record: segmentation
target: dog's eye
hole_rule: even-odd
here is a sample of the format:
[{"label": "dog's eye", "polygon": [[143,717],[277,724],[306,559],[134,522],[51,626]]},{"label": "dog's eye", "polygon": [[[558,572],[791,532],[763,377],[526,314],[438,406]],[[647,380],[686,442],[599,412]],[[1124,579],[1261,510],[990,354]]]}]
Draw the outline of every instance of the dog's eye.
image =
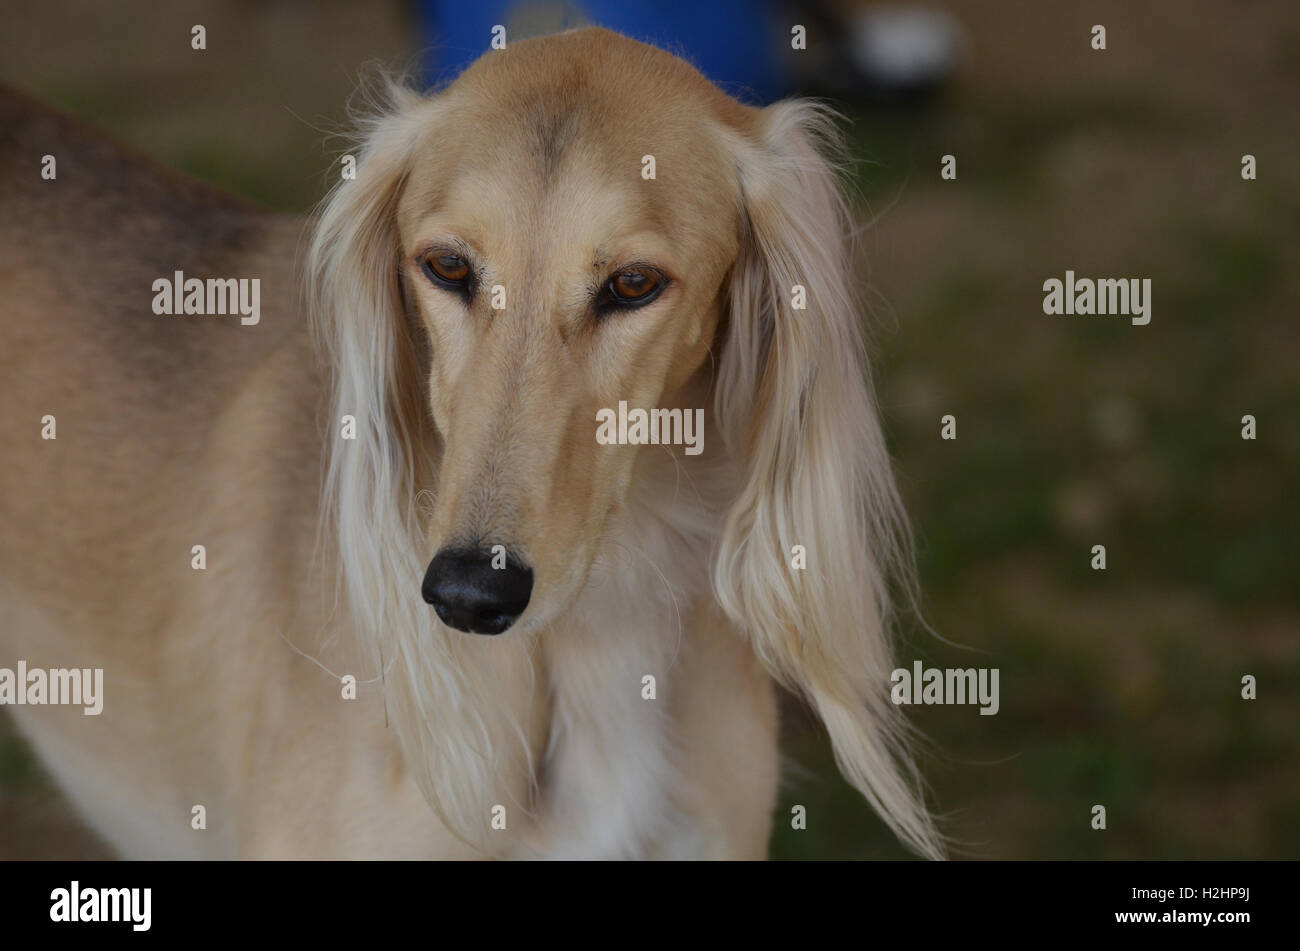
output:
[{"label": "dog's eye", "polygon": [[609,303],[620,305],[642,305],[650,302],[661,292],[667,281],[663,275],[651,268],[639,268],[622,271],[616,274],[607,282],[605,289]]},{"label": "dog's eye", "polygon": [[458,255],[450,252],[434,252],[423,260],[423,269],[434,282],[453,289],[462,290],[467,287],[470,274],[469,264]]}]

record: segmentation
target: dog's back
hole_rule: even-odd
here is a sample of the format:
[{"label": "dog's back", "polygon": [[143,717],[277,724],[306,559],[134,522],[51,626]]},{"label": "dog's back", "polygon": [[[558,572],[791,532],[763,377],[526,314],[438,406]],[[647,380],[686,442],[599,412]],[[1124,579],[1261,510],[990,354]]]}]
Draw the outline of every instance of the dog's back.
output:
[{"label": "dog's back", "polygon": [[[9,452],[0,472],[0,516],[6,529],[0,542],[0,580],[70,622],[111,616],[122,607],[125,562],[136,557],[148,562],[151,587],[170,575],[173,534],[181,533],[204,487],[202,452],[253,375],[276,359],[307,365],[305,332],[295,306],[297,295],[291,248],[300,227],[176,175],[19,95],[0,93],[0,330],[0,440]],[[152,282],[178,271],[194,277],[260,278],[266,319],[245,327],[235,317],[155,315]],[[268,426],[291,415],[269,406],[260,421]],[[293,414],[299,422],[313,422],[313,406],[300,406]],[[279,436],[297,431],[314,440],[313,425],[300,425]]]},{"label": "dog's back", "polygon": [[[0,338],[4,375],[0,387],[36,398],[65,389],[73,396],[129,380],[115,398],[147,404],[151,417],[159,398],[182,418],[207,409],[251,367],[303,326],[296,310],[297,278],[287,270],[300,226],[297,221],[266,214],[240,200],[182,176],[21,95],[0,88],[0,208],[5,209],[0,234]],[[189,277],[261,277],[270,320],[257,327],[241,327],[238,321],[158,316],[151,309],[153,281],[178,271]],[[117,403],[102,421],[117,436],[129,427],[132,406]],[[5,415],[17,440],[28,428],[15,413]]]}]

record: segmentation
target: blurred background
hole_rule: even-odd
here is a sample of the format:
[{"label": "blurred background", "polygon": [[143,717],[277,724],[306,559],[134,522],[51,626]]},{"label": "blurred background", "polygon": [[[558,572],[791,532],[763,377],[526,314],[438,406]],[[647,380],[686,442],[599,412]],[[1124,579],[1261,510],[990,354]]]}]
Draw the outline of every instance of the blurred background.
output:
[{"label": "blurred background", "polygon": [[[931,744],[923,766],[960,858],[1295,858],[1300,855],[1300,385],[1300,163],[1300,6],[1288,0],[1099,0],[1086,5],[978,0],[933,5],[846,3],[494,3],[8,0],[0,33],[0,82],[25,89],[168,164],[278,210],[307,212],[333,176],[323,134],[341,126],[345,102],[367,60],[411,69],[431,83],[447,79],[487,48],[494,23],[507,24],[509,40],[588,22],[602,23],[684,54],[730,92],[757,104],[789,94],[826,95],[846,114],[863,238],[885,425],[916,531],[927,618],[954,646],[908,622],[900,663],[1001,669],[1001,712],[982,718],[975,707],[909,707]],[[773,858],[903,858],[906,854],[837,772],[817,722],[788,699],[782,748],[790,761],[771,843]],[[103,857],[109,853],[82,827],[0,711],[0,858]],[[1149,277],[1153,284],[1152,323],[1044,316],[1042,282],[1072,269],[1081,277]],[[790,806],[807,806],[808,829],[790,830]],[[1108,830],[1090,829],[1092,804],[1107,806]],[[958,439],[939,439],[942,415],[957,416]],[[1089,569],[1094,544],[1107,546],[1107,571]],[[191,25],[206,26],[207,50],[191,50]],[[807,50],[791,50],[792,25],[807,27]],[[956,156],[957,180],[940,179],[942,155]],[[1258,439],[1241,439],[1242,415],[1258,418]],[[1258,678],[1258,700],[1241,699],[1243,675]],[[1258,180],[1242,181],[1241,157],[1257,159]],[[1092,49],[1093,25],[1106,26],[1106,50]]]}]

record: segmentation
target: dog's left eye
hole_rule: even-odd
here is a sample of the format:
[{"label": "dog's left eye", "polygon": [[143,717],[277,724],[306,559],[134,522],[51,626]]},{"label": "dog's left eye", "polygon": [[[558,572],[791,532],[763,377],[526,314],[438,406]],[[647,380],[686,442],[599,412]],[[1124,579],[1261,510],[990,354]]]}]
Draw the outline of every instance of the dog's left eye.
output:
[{"label": "dog's left eye", "polygon": [[664,275],[651,268],[633,268],[617,273],[608,280],[604,288],[604,303],[611,306],[640,306],[648,303],[656,297],[668,283]]},{"label": "dog's left eye", "polygon": [[468,263],[458,255],[450,252],[435,252],[424,258],[422,263],[423,271],[436,283],[455,290],[463,290],[467,288],[470,275],[470,269]]}]

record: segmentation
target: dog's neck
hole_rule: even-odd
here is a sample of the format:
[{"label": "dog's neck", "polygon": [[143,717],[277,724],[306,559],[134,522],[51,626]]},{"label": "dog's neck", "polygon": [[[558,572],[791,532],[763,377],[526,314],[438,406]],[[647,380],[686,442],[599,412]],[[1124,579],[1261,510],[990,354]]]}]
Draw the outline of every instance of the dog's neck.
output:
[{"label": "dog's neck", "polygon": [[726,476],[724,468],[686,467],[674,454],[680,447],[645,447],[635,488],[599,550],[587,584],[571,610],[541,635],[548,691],[549,736],[539,776],[538,810],[545,836],[528,851],[550,857],[628,858],[672,854],[673,843],[689,841],[694,832],[675,796],[674,725],[670,713],[674,679],[688,632],[697,626],[695,615],[709,599],[710,562],[722,510],[715,502]]}]

